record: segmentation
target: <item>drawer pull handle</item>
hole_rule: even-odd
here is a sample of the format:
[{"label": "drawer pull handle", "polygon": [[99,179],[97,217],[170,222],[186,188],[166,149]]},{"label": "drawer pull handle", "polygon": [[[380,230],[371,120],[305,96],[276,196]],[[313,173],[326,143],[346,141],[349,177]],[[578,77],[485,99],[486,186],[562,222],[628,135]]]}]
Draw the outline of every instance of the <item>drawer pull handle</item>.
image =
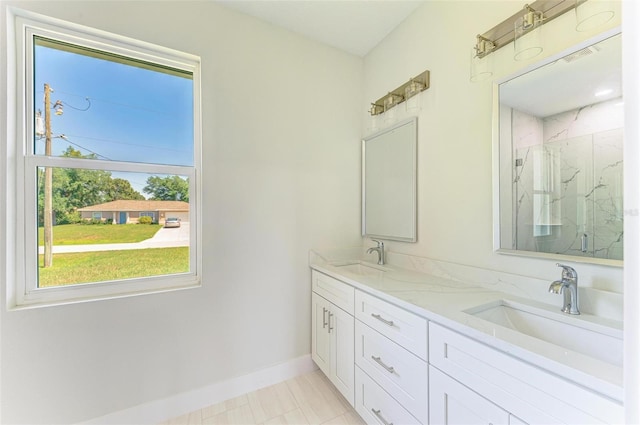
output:
[{"label": "drawer pull handle", "polygon": [[328,310],[324,307],[323,308],[323,329],[326,328],[327,324],[326,314]]},{"label": "drawer pull handle", "polygon": [[373,408],[371,410],[378,419],[385,425],[393,425],[393,423],[387,422],[385,418],[380,414],[380,410],[377,410]]},{"label": "drawer pull handle", "polygon": [[394,373],[395,372],[394,367],[386,365],[381,359],[380,357],[376,357],[372,355],[371,358],[377,363],[390,373]]},{"label": "drawer pull handle", "polygon": [[331,319],[334,314],[327,310],[328,312],[328,330],[329,334],[334,328],[331,325]]},{"label": "drawer pull handle", "polygon": [[387,320],[381,317],[379,314],[371,313],[371,316],[375,318],[389,326],[394,326],[394,322],[391,320]]}]

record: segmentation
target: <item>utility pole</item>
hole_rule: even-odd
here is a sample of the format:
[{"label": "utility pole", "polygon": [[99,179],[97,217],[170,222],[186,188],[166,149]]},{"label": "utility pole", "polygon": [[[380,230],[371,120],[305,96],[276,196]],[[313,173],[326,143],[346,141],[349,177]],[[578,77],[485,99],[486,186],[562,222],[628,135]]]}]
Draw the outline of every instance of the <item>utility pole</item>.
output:
[{"label": "utility pole", "polygon": [[[44,198],[44,267],[51,267],[53,264],[52,245],[53,247],[53,211],[52,198],[53,170],[51,167],[45,167]],[[51,119],[51,107],[50,92],[52,91],[48,83],[45,83],[44,88],[45,140],[45,156],[51,156],[52,152]]]}]

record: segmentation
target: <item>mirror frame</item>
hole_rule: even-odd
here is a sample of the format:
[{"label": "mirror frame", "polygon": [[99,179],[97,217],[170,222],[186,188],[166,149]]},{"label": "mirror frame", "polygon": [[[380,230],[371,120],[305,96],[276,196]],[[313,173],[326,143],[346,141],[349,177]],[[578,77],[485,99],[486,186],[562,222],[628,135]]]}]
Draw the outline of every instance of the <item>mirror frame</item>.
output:
[{"label": "mirror frame", "polygon": [[[362,158],[361,195],[362,199],[361,208],[361,232],[363,237],[404,242],[417,242],[417,148],[418,140],[417,118],[416,116],[397,122],[389,127],[367,136],[362,139]],[[411,221],[412,225],[410,237],[406,237],[393,235],[385,235],[367,232],[366,207],[366,143],[371,140],[395,130],[413,122],[412,143],[412,149],[414,156],[411,164],[409,165],[412,169],[412,202]]]},{"label": "mirror frame", "polygon": [[499,88],[501,84],[544,66],[587,47],[622,33],[621,27],[616,27],[581,42],[556,54],[543,59],[521,69],[516,72],[494,81],[492,97],[492,155],[493,211],[493,244],[494,252],[500,254],[553,260],[558,261],[567,261],[617,267],[624,267],[624,260],[617,260],[540,252],[501,248],[501,242],[500,177],[501,169],[500,156],[501,152],[500,139],[500,109]]}]

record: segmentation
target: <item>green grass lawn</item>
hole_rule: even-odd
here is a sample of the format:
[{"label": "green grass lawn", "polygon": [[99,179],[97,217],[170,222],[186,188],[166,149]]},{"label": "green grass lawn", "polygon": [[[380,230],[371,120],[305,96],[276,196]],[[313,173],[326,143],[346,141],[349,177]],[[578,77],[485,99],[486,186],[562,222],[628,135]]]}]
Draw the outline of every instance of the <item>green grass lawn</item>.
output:
[{"label": "green grass lawn", "polygon": [[[60,245],[104,244],[113,243],[126,243],[139,242],[151,238],[162,226],[158,224],[147,225],[143,224],[109,225],[95,225],[69,224],[67,225],[58,225],[53,227],[53,245]],[[40,247],[44,244],[43,227],[38,228],[38,239]]]},{"label": "green grass lawn", "polygon": [[[189,272],[189,247],[179,247],[177,248],[167,248],[95,252],[60,254],[53,254],[53,267],[43,268],[43,255],[39,259],[39,287],[45,287],[123,279],[148,276]],[[130,227],[128,224],[120,226],[82,226],[85,227]],[[131,225],[132,227],[149,227],[144,225],[137,226]]]}]

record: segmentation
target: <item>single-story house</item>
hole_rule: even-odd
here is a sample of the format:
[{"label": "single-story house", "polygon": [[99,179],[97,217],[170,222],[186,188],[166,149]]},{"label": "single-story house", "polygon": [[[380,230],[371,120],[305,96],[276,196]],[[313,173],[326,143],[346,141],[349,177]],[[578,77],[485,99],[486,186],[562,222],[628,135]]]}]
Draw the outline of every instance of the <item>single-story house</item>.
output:
[{"label": "single-story house", "polygon": [[114,224],[120,224],[137,223],[140,217],[147,216],[151,217],[154,223],[164,224],[165,219],[169,217],[176,217],[185,222],[189,222],[189,203],[182,201],[164,201],[142,200],[118,200],[77,209],[79,210],[82,219],[86,220],[97,219],[104,221],[111,219]]}]

